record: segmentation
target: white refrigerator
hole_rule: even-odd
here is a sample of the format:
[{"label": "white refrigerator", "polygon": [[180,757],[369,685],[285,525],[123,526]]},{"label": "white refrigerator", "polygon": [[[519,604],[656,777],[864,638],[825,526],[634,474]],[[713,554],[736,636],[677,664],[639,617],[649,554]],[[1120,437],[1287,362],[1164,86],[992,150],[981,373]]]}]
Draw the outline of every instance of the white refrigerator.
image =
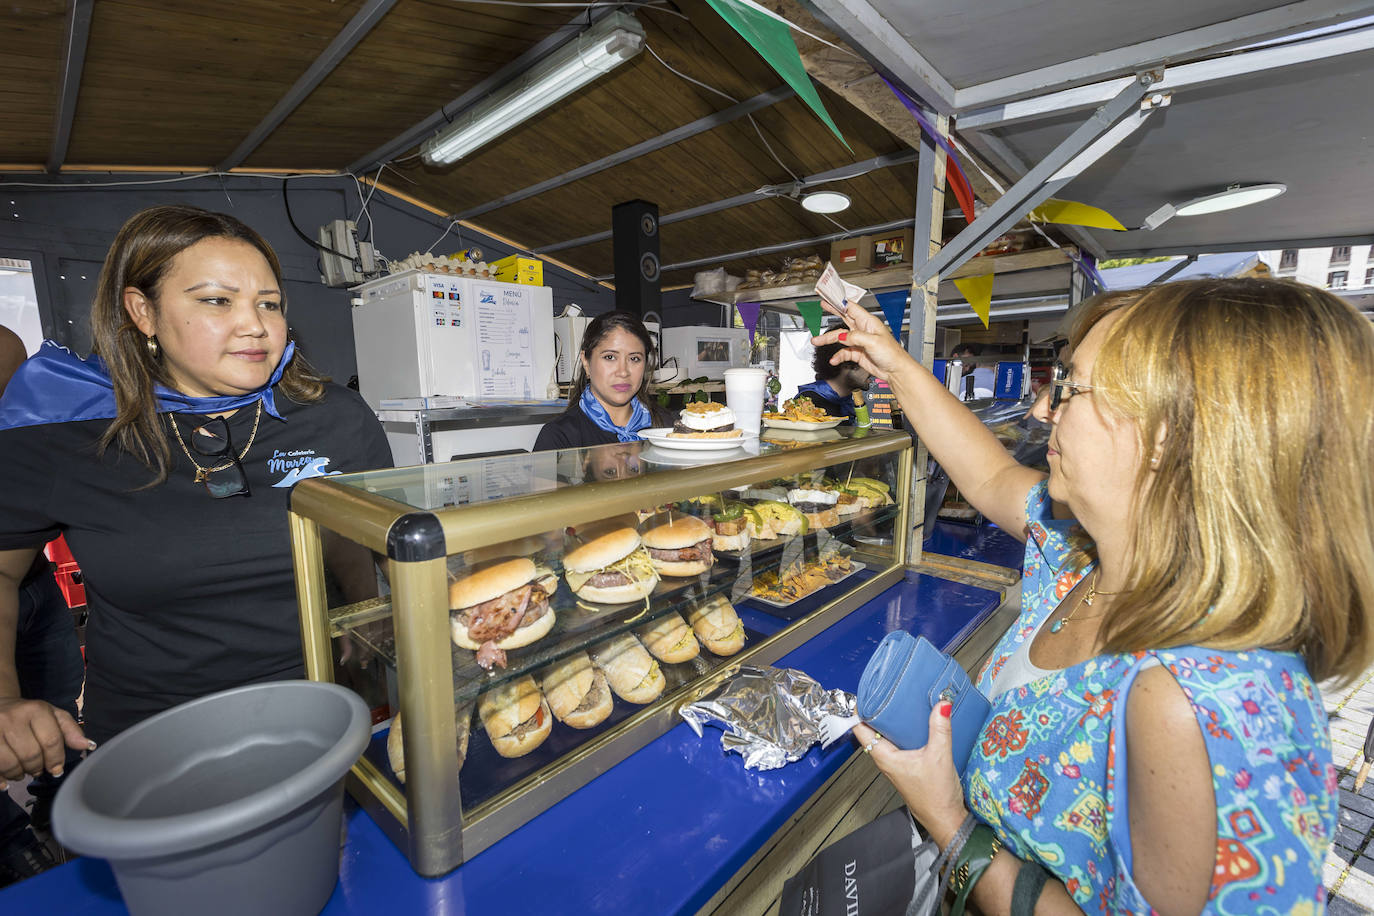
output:
[{"label": "white refrigerator", "polygon": [[375,410],[382,399],[458,395],[473,399],[540,399],[548,397],[555,374],[552,289],[412,269],[357,286],[352,316],[360,393]]}]

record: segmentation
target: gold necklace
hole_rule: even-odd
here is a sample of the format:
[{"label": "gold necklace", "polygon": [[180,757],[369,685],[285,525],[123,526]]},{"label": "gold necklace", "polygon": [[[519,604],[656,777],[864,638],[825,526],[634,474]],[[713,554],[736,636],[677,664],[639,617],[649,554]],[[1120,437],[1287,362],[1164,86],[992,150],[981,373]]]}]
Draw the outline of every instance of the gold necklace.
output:
[{"label": "gold necklace", "polygon": [[1078,617],[1074,616],[1084,607],[1091,607],[1095,599],[1099,596],[1117,596],[1121,592],[1110,592],[1100,591],[1095,587],[1100,579],[1100,569],[1094,573],[1093,578],[1088,584],[1086,593],[1073,610],[1063,617],[1051,624],[1050,629],[1051,634],[1057,634],[1071,621],[1085,621],[1097,619],[1105,615],[1100,614],[1089,617]]},{"label": "gold necklace", "polygon": [[[173,414],[168,413],[168,418],[175,437],[183,452],[191,463],[196,469],[195,482],[204,483],[208,478],[210,474],[227,469],[235,463],[233,459],[215,467],[207,468],[199,465],[185,444],[181,436]],[[237,460],[241,462],[251,448],[258,430],[262,412],[262,401],[258,400],[254,424],[248,441],[239,454]]]}]

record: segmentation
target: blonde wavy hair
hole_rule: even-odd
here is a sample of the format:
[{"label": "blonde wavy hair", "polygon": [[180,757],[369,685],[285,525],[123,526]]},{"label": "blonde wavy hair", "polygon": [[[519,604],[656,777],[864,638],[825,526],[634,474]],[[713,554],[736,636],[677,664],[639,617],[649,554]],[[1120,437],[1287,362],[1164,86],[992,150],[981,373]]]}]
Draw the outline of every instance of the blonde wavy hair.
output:
[{"label": "blonde wavy hair", "polygon": [[[1120,310],[1124,317],[1109,330],[1091,374],[1099,407],[1136,424],[1145,457],[1135,491],[1135,533],[1127,588],[1102,630],[1107,653],[1194,644],[1229,650],[1261,648],[1299,652],[1314,678],[1350,681],[1366,669],[1374,655],[1374,474],[1374,325],[1346,302],[1325,291],[1292,282],[1254,279],[1206,279],[1173,283],[1140,292],[1139,298],[1083,311],[1069,335],[1074,347],[1102,317]],[[1157,470],[1149,467],[1149,454],[1162,437]]]}]

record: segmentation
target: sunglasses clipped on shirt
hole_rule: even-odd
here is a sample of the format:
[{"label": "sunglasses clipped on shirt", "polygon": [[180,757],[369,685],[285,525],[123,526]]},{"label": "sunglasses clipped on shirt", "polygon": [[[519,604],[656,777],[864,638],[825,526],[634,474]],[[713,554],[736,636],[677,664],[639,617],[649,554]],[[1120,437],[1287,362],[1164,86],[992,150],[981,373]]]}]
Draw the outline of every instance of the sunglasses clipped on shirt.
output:
[{"label": "sunglasses clipped on shirt", "polygon": [[220,416],[207,421],[192,432],[192,446],[197,453],[207,458],[228,460],[228,466],[215,469],[207,469],[203,476],[203,481],[212,498],[220,499],[240,495],[249,495],[250,491],[246,473],[239,458],[234,451],[227,422]]},{"label": "sunglasses clipped on shirt", "polygon": [[1096,390],[1102,387],[1078,383],[1070,382],[1068,378],[1070,371],[1068,367],[1060,361],[1056,361],[1053,367],[1052,389],[1049,404],[1049,410],[1054,413],[1061,405],[1079,394]]}]

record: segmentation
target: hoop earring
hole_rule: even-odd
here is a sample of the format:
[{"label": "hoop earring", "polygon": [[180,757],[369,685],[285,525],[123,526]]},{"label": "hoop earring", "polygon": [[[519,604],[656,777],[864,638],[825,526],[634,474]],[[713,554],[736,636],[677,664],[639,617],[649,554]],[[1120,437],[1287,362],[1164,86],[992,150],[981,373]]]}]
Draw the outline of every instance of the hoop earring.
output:
[{"label": "hoop earring", "polygon": [[145,344],[149,357],[155,360],[160,356],[160,347],[159,343],[154,335],[150,335],[146,337]]}]

